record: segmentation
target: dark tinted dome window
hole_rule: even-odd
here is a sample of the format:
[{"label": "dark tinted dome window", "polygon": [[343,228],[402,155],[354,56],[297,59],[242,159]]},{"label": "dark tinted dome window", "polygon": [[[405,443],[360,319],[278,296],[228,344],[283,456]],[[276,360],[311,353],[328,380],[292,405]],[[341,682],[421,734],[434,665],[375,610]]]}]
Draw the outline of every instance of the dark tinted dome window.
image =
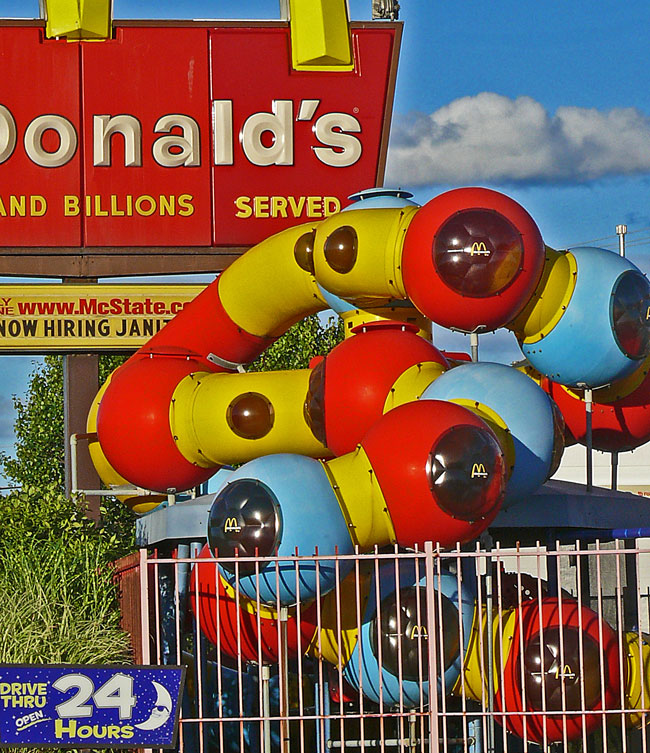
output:
[{"label": "dark tinted dome window", "polygon": [[313,368],[310,376],[308,390],[304,404],[304,415],[307,423],[316,439],[326,446],[325,413],[325,376],[326,358]]},{"label": "dark tinted dome window", "polygon": [[[401,675],[403,679],[415,681],[428,678],[427,612],[426,589],[420,586],[412,586],[399,589],[399,620],[397,597],[394,593],[381,602],[379,620],[376,616],[371,625],[370,642],[374,654],[379,661],[378,637],[381,642],[381,656],[382,666],[394,675],[399,677],[401,653]],[[439,598],[442,605],[443,652],[445,671],[459,655],[460,646],[459,631],[459,613],[454,604],[444,595],[435,593],[435,619],[439,619]]]},{"label": "dark tinted dome window", "polygon": [[[269,556],[274,554],[279,543],[281,532],[281,515],[279,503],[271,490],[263,483],[250,479],[239,479],[229,484],[216,496],[209,513],[208,526],[208,541],[211,551],[222,557],[233,557],[238,550],[239,556]],[[254,563],[241,563],[239,567],[240,575],[255,573]],[[235,574],[235,562],[222,564],[223,568]]]},{"label": "dark tinted dome window", "polygon": [[512,223],[494,210],[472,209],[456,213],[442,225],[434,238],[433,249],[434,262],[437,273],[446,285],[460,294],[472,297],[486,297],[500,292],[510,285],[520,272],[523,262],[523,245],[520,234]]},{"label": "dark tinted dome window", "polygon": [[428,466],[429,483],[434,498],[441,509],[453,517],[469,521],[474,521],[485,517],[501,502],[505,487],[505,467],[503,453],[496,439],[486,428],[465,425],[451,428],[441,436],[431,451]]},{"label": "dark tinted dome window", "polygon": [[330,267],[335,271],[342,274],[349,272],[353,268],[357,258],[357,235],[355,229],[349,226],[343,226],[332,232],[327,238],[324,245],[324,251],[325,257]]},{"label": "dark tinted dome window", "polygon": [[[560,628],[545,628],[543,632],[543,649],[539,633],[526,644],[523,657],[526,694],[533,709],[542,711],[542,692],[544,693],[546,708],[551,711],[562,711],[562,696],[563,688],[567,710],[578,710],[582,708],[581,693],[581,681],[584,685],[585,709],[595,708],[601,697],[600,660],[599,646],[593,638],[583,632],[582,639],[583,648],[582,663],[580,659],[580,637],[578,628],[566,626],[562,630],[562,652],[560,645]],[[605,666],[605,682],[607,683],[607,672]]]},{"label": "dark tinted dome window", "polygon": [[300,236],[294,247],[294,257],[299,266],[304,270],[313,274],[315,270],[314,266],[313,253],[315,236],[315,232],[313,231]]},{"label": "dark tinted dome window", "polygon": [[551,477],[556,473],[560,465],[563,455],[565,447],[565,423],[564,418],[559,408],[553,399],[549,398],[552,407],[554,432],[553,439],[553,448],[551,462],[548,476]]},{"label": "dark tinted dome window", "polygon": [[645,276],[635,271],[629,271],[622,274],[617,281],[612,294],[611,311],[611,321],[617,343],[625,355],[634,359],[643,359],[650,353],[650,284]]},{"label": "dark tinted dome window", "polygon": [[228,406],[226,418],[229,426],[234,433],[243,438],[250,439],[258,439],[266,435],[274,425],[274,409],[268,398],[258,393],[248,392],[235,397]]}]

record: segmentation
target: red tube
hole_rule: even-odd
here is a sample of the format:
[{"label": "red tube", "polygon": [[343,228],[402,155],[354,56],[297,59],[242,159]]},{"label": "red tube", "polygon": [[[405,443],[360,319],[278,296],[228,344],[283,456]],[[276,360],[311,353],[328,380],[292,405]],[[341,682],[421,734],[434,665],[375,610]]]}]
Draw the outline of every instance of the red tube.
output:
[{"label": "red tube", "polygon": [[395,381],[408,368],[422,362],[433,361],[447,367],[447,361],[434,346],[416,334],[419,328],[410,324],[394,321],[387,322],[379,321],[358,326],[354,329],[355,335],[336,346],[317,368],[324,369],[324,398],[322,405],[324,411],[325,443],[337,456],[352,451],[364,435],[383,414],[384,404]]},{"label": "red tube", "polygon": [[189,353],[196,357],[206,370],[215,371],[224,371],[228,369],[216,365],[208,359],[208,355],[213,354],[226,361],[237,364],[250,362],[274,342],[276,338],[265,338],[251,335],[234,323],[223,307],[219,295],[219,277],[187,305],[139,350],[137,354],[177,354],[182,357]]},{"label": "red tube", "polygon": [[204,468],[187,461],[177,449],[170,427],[169,416],[173,393],[179,382],[189,374],[198,371],[233,371],[239,363],[251,361],[274,340],[253,336],[239,328],[226,313],[219,299],[217,280],[188,305],[115,373],[102,399],[97,415],[97,432],[102,449],[111,466],[122,476],[135,485],[163,493],[181,491],[200,485],[213,475],[219,466]]},{"label": "red tube", "polygon": [[[632,392],[610,402],[598,402],[599,391],[594,392],[592,424],[593,448],[609,452],[625,452],[636,448],[650,441],[650,373],[648,365],[643,365],[645,373],[642,381]],[[554,399],[564,418],[567,428],[579,443],[586,444],[586,419],[585,402],[578,395],[551,381],[544,379],[541,384],[543,389]],[[606,392],[616,391],[616,382]]]}]

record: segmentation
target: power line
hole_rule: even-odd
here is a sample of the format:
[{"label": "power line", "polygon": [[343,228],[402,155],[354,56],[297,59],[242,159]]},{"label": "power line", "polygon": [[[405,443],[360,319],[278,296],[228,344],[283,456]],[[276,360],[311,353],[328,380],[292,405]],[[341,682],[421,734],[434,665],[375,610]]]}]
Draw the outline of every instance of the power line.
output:
[{"label": "power line", "polygon": [[[572,248],[582,246],[601,241],[606,240],[618,240],[618,234],[614,234],[598,238],[586,240],[566,245],[565,248]],[[626,235],[632,235],[648,231],[650,230],[650,226],[645,227],[630,231],[627,232]],[[617,244],[610,244],[605,245],[613,245],[617,248]]]}]

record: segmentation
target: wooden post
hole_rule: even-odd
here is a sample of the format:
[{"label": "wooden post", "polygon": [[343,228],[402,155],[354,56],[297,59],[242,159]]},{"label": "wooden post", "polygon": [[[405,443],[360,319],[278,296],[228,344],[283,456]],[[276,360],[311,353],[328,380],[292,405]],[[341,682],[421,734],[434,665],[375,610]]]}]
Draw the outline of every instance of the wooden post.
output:
[{"label": "wooden post", "polygon": [[[85,433],[88,413],[99,386],[99,356],[95,354],[71,354],[63,357],[64,413],[65,469],[65,483],[66,495],[71,493],[71,468],[70,435],[74,433]],[[93,465],[85,442],[80,442],[77,455],[77,466],[78,486],[82,489],[99,489],[101,483]],[[87,497],[87,517],[99,521],[100,497]]]},{"label": "wooden post", "polygon": [[[64,427],[65,459],[65,492],[70,495],[72,474],[70,444],[70,436],[74,433],[85,433],[88,413],[93,400],[99,388],[99,354],[74,354],[63,356]],[[82,489],[99,489],[101,482],[93,465],[85,442],[80,442],[77,454],[77,486]],[[99,522],[100,518],[100,497],[87,497],[86,517]],[[97,279],[77,279],[63,278],[63,284],[81,284],[96,283]]]}]

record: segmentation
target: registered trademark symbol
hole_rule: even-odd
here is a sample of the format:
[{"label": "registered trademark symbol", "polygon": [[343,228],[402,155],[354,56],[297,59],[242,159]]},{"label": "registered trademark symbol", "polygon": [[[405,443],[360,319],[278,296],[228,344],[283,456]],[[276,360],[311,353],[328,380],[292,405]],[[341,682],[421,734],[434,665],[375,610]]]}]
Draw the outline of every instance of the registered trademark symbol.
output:
[{"label": "registered trademark symbol", "polygon": [[359,113],[359,109],[358,107],[354,107],[353,110],[354,114]]}]

